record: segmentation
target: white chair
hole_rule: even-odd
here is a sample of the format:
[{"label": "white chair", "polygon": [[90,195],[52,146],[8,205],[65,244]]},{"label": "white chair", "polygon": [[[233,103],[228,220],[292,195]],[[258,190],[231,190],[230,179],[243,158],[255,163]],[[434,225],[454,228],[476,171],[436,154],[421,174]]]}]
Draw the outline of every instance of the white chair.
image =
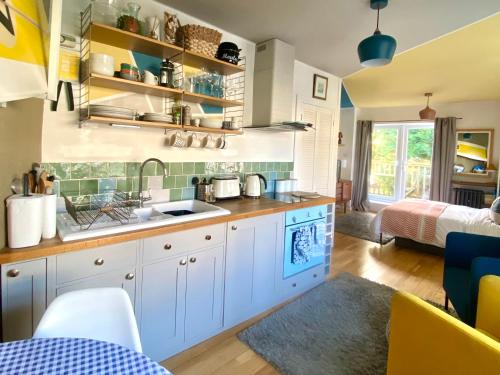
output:
[{"label": "white chair", "polygon": [[115,343],[136,351],[142,353],[142,347],[132,305],[129,296],[122,288],[97,288],[80,290],[66,293],[56,298],[49,306],[43,316],[34,334],[33,338],[52,338],[59,337],[86,338]]}]

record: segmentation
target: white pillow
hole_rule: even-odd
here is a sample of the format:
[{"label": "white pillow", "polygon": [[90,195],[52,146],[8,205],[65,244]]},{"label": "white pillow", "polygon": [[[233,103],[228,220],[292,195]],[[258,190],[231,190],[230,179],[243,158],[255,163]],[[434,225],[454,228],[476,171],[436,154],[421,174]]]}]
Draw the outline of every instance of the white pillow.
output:
[{"label": "white pillow", "polygon": [[493,202],[490,208],[490,219],[498,225],[500,225],[500,197],[497,197]]}]

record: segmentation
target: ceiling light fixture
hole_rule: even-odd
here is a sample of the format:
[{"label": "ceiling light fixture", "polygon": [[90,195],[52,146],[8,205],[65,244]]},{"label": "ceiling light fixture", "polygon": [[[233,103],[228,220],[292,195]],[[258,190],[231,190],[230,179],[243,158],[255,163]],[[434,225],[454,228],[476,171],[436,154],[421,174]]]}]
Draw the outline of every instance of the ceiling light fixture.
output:
[{"label": "ceiling light fixture", "polygon": [[427,106],[419,112],[420,119],[425,120],[435,120],[436,116],[436,110],[433,109],[429,107],[429,105],[430,97],[434,94],[430,93],[426,93],[424,94],[427,98]]},{"label": "ceiling light fixture", "polygon": [[377,10],[377,26],[373,35],[361,41],[358,47],[358,53],[361,65],[364,67],[373,67],[382,66],[390,63],[394,55],[396,48],[396,40],[391,36],[382,34],[379,29],[379,19],[380,9],[385,8],[388,4],[388,0],[370,0],[370,7]]}]

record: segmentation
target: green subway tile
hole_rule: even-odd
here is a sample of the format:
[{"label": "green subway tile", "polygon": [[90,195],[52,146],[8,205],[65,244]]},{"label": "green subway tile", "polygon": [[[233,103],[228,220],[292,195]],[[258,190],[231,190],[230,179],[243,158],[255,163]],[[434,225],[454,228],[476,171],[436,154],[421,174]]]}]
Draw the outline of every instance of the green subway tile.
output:
[{"label": "green subway tile", "polygon": [[290,172],[284,172],[284,177],[285,179],[289,179],[290,177]]},{"label": "green subway tile", "polygon": [[283,172],[287,171],[288,165],[288,163],[286,162],[280,162],[280,167],[279,171]]},{"label": "green subway tile", "polygon": [[51,163],[49,169],[50,170],[49,174],[51,174],[55,175],[58,179],[63,180],[70,179],[71,173],[71,164],[69,163]]},{"label": "green subway tile", "polygon": [[156,168],[157,166],[155,162],[148,162],[144,167],[143,172],[143,176],[155,176],[156,174]]},{"label": "green subway tile", "polygon": [[87,163],[75,163],[71,164],[71,179],[79,179],[88,178],[90,175],[90,165]]},{"label": "green subway tile", "polygon": [[[132,183],[132,191],[138,191],[139,187],[139,182],[138,184],[139,178],[137,177],[132,177],[128,178],[131,179]],[[143,189],[145,188],[143,185]],[[144,186],[144,183],[143,184]]]},{"label": "green subway tile", "polygon": [[184,188],[188,186],[187,180],[187,176],[175,176],[175,188]]},{"label": "green subway tile", "polygon": [[260,172],[260,162],[252,162],[252,172]]},{"label": "green subway tile", "polygon": [[95,178],[104,178],[109,176],[109,174],[108,163],[104,162],[101,162],[97,163],[91,163],[90,166],[90,177]]},{"label": "green subway tile", "polygon": [[90,179],[88,180],[81,180],[80,183],[80,194],[83,195],[97,194],[98,192],[98,180],[96,179]]},{"label": "green subway tile", "polygon": [[286,177],[285,173],[287,172],[279,172],[277,173],[278,179],[285,179]]},{"label": "green subway tile", "polygon": [[243,172],[248,173],[246,172],[251,172],[252,170],[252,163],[250,162],[244,162],[243,165]]},{"label": "green subway tile", "polygon": [[171,189],[175,187],[175,176],[166,176],[168,177],[164,178],[164,188],[167,189]]},{"label": "green subway tile", "polygon": [[266,171],[270,171],[269,172],[274,170],[274,163],[272,162],[267,162],[266,165]]},{"label": "green subway tile", "polygon": [[293,171],[294,169],[294,162],[288,162],[287,165],[288,163],[288,168],[287,166],[288,171]]},{"label": "green subway tile", "polygon": [[194,173],[198,175],[203,175],[205,172],[205,163],[203,162],[196,162],[195,165],[195,171]]},{"label": "green subway tile", "polygon": [[168,163],[164,163],[165,168],[161,167],[163,166],[159,164],[156,164],[156,174],[154,175],[159,176],[168,175]]},{"label": "green subway tile", "polygon": [[267,170],[267,163],[265,162],[260,162],[260,171],[263,172]]},{"label": "green subway tile", "polygon": [[182,163],[182,173],[183,175],[187,175],[195,173],[195,163],[191,162],[186,162]]},{"label": "green subway tile", "polygon": [[182,191],[182,198],[183,200],[187,200],[194,199],[195,193],[195,189],[193,188],[183,188]]},{"label": "green subway tile", "polygon": [[108,164],[109,172],[109,177],[125,177],[126,175],[126,164],[122,162],[112,162]]},{"label": "green subway tile", "polygon": [[126,165],[126,176],[129,177],[138,177],[139,175],[140,163],[136,162],[127,162]]},{"label": "green subway tile", "polygon": [[124,192],[128,192],[132,191],[132,180],[130,179],[125,178],[121,178],[116,180],[117,182],[117,190],[120,191]]},{"label": "green subway tile", "polygon": [[64,180],[60,182],[60,186],[61,192],[68,196],[73,196],[78,195],[80,194],[79,189],[79,181],[77,180]]},{"label": "green subway tile", "polygon": [[117,188],[117,180],[115,179],[107,178],[105,179],[99,179],[98,184],[98,189],[100,194],[116,190]]},{"label": "green subway tile", "polygon": [[170,175],[181,175],[182,173],[182,163],[171,163],[170,166]]},{"label": "green subway tile", "polygon": [[177,201],[182,199],[182,189],[170,189],[170,200],[173,201]]}]

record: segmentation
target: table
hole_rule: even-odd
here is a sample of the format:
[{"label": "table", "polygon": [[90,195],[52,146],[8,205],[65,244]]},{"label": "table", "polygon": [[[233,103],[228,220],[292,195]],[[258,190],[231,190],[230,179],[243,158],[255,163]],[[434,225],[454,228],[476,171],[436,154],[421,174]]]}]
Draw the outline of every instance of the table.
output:
[{"label": "table", "polygon": [[28,375],[69,374],[73,375],[94,374],[142,374],[167,375],[171,373],[143,354],[134,351],[116,344],[88,339],[72,338],[49,338],[47,339],[33,339],[9,342],[0,344],[0,374],[24,374]]}]

